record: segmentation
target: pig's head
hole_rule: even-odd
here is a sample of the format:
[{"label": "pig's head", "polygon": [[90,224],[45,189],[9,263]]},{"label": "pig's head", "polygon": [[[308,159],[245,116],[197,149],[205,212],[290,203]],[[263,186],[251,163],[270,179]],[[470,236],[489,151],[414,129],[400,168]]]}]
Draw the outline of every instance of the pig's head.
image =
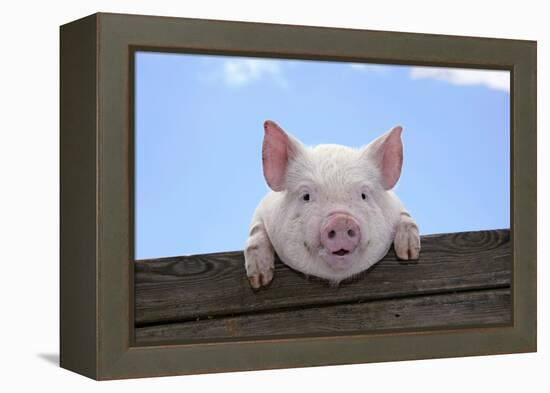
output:
[{"label": "pig's head", "polygon": [[402,127],[396,127],[360,150],[338,145],[319,145],[313,148],[307,147],[281,129],[277,124],[267,120],[264,125],[265,131],[263,146],[263,172],[268,186],[274,191],[280,193],[280,208],[275,214],[273,227],[270,236],[276,251],[285,263],[302,272],[337,282],[363,271],[382,258],[391,246],[399,213],[398,202],[390,191],[399,179],[403,160],[403,149],[401,139]]}]

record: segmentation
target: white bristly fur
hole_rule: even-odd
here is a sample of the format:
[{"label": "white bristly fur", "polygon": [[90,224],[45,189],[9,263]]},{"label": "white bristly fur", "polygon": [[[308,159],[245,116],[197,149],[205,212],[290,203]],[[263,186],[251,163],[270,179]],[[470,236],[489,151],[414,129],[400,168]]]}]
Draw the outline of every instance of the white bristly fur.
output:
[{"label": "white bristly fur", "polygon": [[[273,252],[275,251],[282,261],[293,269],[337,283],[369,268],[385,256],[395,239],[400,239],[395,249],[399,257],[406,259],[416,259],[420,248],[418,228],[397,197],[391,190],[385,190],[380,183],[380,171],[371,156],[370,145],[359,150],[339,145],[319,145],[312,148],[306,147],[289,135],[295,151],[288,163],[285,181],[285,190],[278,192],[270,191],[262,200],[254,213],[245,250],[246,269],[252,286],[258,288],[269,283],[273,276]],[[334,271],[322,258],[322,253],[326,252],[320,243],[320,228],[327,215],[335,211],[344,211],[353,216],[359,224],[362,238],[356,250],[351,267],[343,271]],[[304,193],[310,193],[310,200],[305,202],[302,197]],[[368,195],[366,200],[362,199],[361,193]]]}]

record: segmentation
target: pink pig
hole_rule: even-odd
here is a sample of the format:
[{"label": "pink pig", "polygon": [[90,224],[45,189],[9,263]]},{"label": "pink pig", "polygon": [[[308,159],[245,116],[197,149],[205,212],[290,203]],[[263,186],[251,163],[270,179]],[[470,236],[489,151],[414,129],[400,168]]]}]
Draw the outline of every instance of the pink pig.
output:
[{"label": "pink pig", "polygon": [[397,256],[401,259],[418,259],[420,250],[420,239],[417,225],[392,190],[400,176],[403,158],[403,148],[401,138],[402,127],[397,126],[360,150],[338,145],[319,145],[309,149],[282,129],[274,121],[265,121],[264,126],[265,132],[263,144],[263,172],[266,181],[271,190],[261,201],[254,214],[245,248],[245,266],[251,286],[256,289],[269,284],[273,277],[274,253],[288,266],[303,273],[323,278],[336,283],[364,271],[384,257],[393,243]]}]

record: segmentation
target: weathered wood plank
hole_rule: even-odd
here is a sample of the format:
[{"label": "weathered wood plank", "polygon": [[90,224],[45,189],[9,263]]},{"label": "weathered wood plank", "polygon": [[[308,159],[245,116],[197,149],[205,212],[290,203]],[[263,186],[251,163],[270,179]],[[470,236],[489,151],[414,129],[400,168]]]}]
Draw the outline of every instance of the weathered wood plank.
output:
[{"label": "weathered wood plank", "polygon": [[325,281],[305,277],[277,261],[273,283],[266,289],[255,293],[249,286],[244,269],[244,258],[242,252],[233,252],[186,257],[179,257],[137,261],[135,265],[135,314],[136,326],[154,325],[158,323],[177,322],[237,314],[315,305],[349,303],[393,298],[488,288],[501,288],[510,285],[512,260],[509,229],[423,236],[421,257],[418,262],[405,264],[397,260],[392,250],[381,262],[355,279],[336,287],[328,285]]},{"label": "weathered wood plank", "polygon": [[207,320],[203,320],[136,328],[136,341],[141,344],[151,344],[161,342],[180,340],[216,339],[289,336],[339,334],[409,328],[449,328],[474,325],[507,324],[511,322],[510,289],[471,291],[450,294],[432,295],[331,306],[306,308],[286,311],[259,313]]}]

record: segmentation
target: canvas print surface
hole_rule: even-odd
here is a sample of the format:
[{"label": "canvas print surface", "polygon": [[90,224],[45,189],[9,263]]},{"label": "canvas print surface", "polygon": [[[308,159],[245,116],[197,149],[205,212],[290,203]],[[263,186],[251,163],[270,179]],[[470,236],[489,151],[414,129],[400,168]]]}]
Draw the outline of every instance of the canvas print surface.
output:
[{"label": "canvas print surface", "polygon": [[225,338],[353,332],[368,330],[509,323],[511,319],[509,286],[510,168],[510,73],[506,71],[190,54],[139,51],[135,55],[134,96],[135,184],[136,334],[144,343],[183,339]]}]

